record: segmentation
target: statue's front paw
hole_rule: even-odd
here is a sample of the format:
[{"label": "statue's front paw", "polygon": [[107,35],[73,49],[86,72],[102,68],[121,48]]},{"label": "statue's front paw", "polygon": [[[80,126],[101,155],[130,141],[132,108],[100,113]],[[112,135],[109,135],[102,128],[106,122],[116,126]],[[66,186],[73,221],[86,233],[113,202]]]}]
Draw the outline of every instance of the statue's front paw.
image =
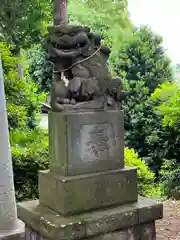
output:
[{"label": "statue's front paw", "polygon": [[108,106],[112,106],[114,102],[114,99],[110,96],[106,96],[106,102]]},{"label": "statue's front paw", "polygon": [[57,102],[61,104],[70,104],[70,99],[66,98],[57,98]]},{"label": "statue's front paw", "polygon": [[71,99],[70,102],[70,104],[75,105],[76,103],[75,99]]},{"label": "statue's front paw", "polygon": [[69,91],[73,93],[74,92],[78,92],[81,86],[81,78],[79,77],[74,77],[74,78],[70,80],[68,88],[69,88]]}]

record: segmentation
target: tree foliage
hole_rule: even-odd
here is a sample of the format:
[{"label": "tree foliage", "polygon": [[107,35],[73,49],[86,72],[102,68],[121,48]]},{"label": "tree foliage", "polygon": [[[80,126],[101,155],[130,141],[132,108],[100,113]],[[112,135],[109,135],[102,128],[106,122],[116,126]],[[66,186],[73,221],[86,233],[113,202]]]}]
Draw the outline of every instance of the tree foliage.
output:
[{"label": "tree foliage", "polygon": [[52,81],[53,73],[53,68],[52,63],[50,63],[47,59],[47,51],[45,46],[44,45],[46,44],[42,44],[40,45],[35,45],[30,48],[31,49],[26,50],[25,55],[28,61],[29,68],[29,72],[31,77],[39,86],[39,91],[42,92],[42,91],[49,92]]},{"label": "tree foliage", "polygon": [[115,55],[117,50],[121,45],[122,40],[126,37],[131,34],[132,26],[129,16],[127,4],[128,4],[127,0],[114,1],[106,0],[101,0],[97,1],[93,0],[82,1],[78,0],[69,1],[69,19],[70,23],[76,23],[88,26],[92,28],[92,31],[96,32],[101,33],[104,38],[104,43],[111,47],[113,55]]},{"label": "tree foliage", "polygon": [[155,110],[157,110],[157,114],[160,114],[163,118],[163,124],[166,126],[173,127],[177,130],[179,131],[180,121],[180,86],[178,82],[173,82],[169,83],[170,82],[162,84],[159,88],[156,89],[152,95],[153,102],[154,101],[158,103],[158,105]]},{"label": "tree foliage", "polygon": [[166,131],[166,139],[164,139],[164,144],[166,147],[162,149],[164,152],[165,159],[163,159],[162,165],[160,173],[162,183],[162,189],[165,196],[169,197],[173,197],[180,200],[179,188],[180,182],[179,176],[180,166],[180,137],[179,132],[180,120],[180,106],[179,102],[180,94],[180,87],[178,82],[167,82],[158,87],[153,93],[151,97],[155,105],[154,110],[159,117],[160,115],[163,126],[164,132]]},{"label": "tree foliage", "polygon": [[119,52],[118,59],[115,60],[114,67],[115,71],[120,75],[125,72],[127,80],[131,80],[135,82],[139,81],[143,81],[149,89],[149,94],[154,91],[155,88],[160,84],[166,81],[170,81],[172,78],[172,71],[170,65],[170,61],[166,55],[164,49],[162,45],[162,38],[154,33],[153,33],[147,26],[135,29],[133,36],[130,40],[125,43],[121,51]]},{"label": "tree foliage", "polygon": [[47,1],[41,0],[1,0],[0,9],[0,29],[2,36],[3,40],[4,40],[10,44],[15,45],[16,48],[27,47],[32,43],[40,41],[40,37],[43,35],[46,30],[47,23],[49,22],[50,17],[51,7],[50,0],[45,0]]},{"label": "tree foliage", "polygon": [[126,42],[119,54],[119,58],[114,63],[114,71],[119,75],[123,76],[125,80],[125,86],[132,95],[123,103],[125,114],[125,139],[126,145],[130,148],[134,148],[139,153],[140,157],[144,157],[145,160],[153,170],[157,172],[161,165],[164,158],[169,158],[175,155],[172,150],[174,146],[169,138],[172,134],[172,139],[176,139],[176,133],[171,129],[164,128],[162,124],[162,117],[154,111],[155,104],[151,98],[151,94],[158,86],[164,82],[171,81],[172,73],[169,59],[168,59],[162,46],[162,39],[151,31],[148,27],[143,27],[135,30],[133,38]]},{"label": "tree foliage", "polygon": [[3,42],[0,42],[0,49],[2,57],[4,74],[5,84],[6,99],[8,116],[10,130],[11,129],[21,128],[24,129],[27,125],[33,127],[35,115],[39,108],[38,102],[42,101],[46,95],[42,94],[37,94],[37,90],[38,88],[34,81],[30,79],[27,69],[25,71],[25,80],[18,80],[18,73],[16,67],[18,63],[21,59],[14,57],[11,52],[11,48],[7,46],[7,44]]}]

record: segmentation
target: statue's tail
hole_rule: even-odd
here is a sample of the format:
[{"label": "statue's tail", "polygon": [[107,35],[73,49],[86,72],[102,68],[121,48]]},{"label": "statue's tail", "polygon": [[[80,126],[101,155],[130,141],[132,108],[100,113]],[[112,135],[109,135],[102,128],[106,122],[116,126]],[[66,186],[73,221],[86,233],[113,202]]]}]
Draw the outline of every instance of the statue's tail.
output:
[{"label": "statue's tail", "polygon": [[56,101],[50,103],[51,105],[51,111],[58,112],[60,112],[64,110],[64,106],[61,104],[60,104]]},{"label": "statue's tail", "polygon": [[130,96],[130,92],[122,91],[121,91],[118,97],[117,97],[119,102],[123,101],[124,100],[128,97]]},{"label": "statue's tail", "polygon": [[51,106],[47,104],[43,103],[41,103],[42,105],[42,110],[44,113],[48,113],[50,111],[60,112],[64,110],[64,106],[60,104],[57,102],[55,103],[51,103]]}]

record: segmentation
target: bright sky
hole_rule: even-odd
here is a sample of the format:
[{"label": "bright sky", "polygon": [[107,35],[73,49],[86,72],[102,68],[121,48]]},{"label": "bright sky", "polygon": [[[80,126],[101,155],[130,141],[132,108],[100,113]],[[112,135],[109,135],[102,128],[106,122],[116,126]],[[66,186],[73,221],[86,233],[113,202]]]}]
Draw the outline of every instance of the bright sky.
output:
[{"label": "bright sky", "polygon": [[128,0],[129,4],[129,9],[132,21],[137,26],[142,24],[149,25],[152,29],[152,30],[156,32],[162,36],[164,40],[164,45],[170,58],[172,59],[173,63],[180,63],[180,0],[170,0],[172,1],[166,0]]}]

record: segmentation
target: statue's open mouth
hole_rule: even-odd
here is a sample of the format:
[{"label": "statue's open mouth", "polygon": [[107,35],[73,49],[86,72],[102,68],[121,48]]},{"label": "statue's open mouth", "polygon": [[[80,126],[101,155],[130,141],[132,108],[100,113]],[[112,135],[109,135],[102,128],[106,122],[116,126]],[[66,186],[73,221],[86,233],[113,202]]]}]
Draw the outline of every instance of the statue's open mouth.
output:
[{"label": "statue's open mouth", "polygon": [[83,41],[79,43],[73,44],[69,44],[65,43],[59,44],[55,43],[57,44],[52,44],[55,48],[60,49],[64,51],[71,51],[76,49],[85,47],[87,43],[87,41],[83,40],[85,41]]},{"label": "statue's open mouth", "polygon": [[74,50],[78,48],[78,45],[76,44],[72,44],[68,46],[66,45],[61,44],[63,45],[57,44],[55,44],[54,47],[57,47],[55,48],[60,49],[67,52],[71,50],[69,49],[73,50],[72,49]]}]

